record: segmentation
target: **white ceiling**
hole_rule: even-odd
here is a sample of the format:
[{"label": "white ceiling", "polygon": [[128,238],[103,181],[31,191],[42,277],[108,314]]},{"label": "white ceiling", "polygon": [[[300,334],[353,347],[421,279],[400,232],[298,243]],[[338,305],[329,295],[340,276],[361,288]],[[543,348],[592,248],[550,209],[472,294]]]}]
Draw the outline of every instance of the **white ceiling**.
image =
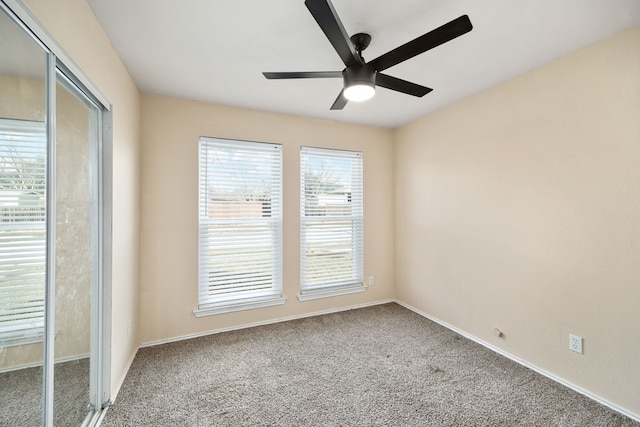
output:
[{"label": "white ceiling", "polygon": [[[387,70],[387,74],[433,88],[433,92],[420,99],[378,87],[373,100],[362,103],[350,103],[341,111],[328,110],[342,88],[342,79],[266,80],[261,71],[319,71],[342,70],[344,65],[301,0],[87,0],[141,92],[318,118],[389,127],[399,126],[621,31],[640,22],[640,0],[392,0],[333,0],[333,4],[348,34],[367,32],[374,38],[363,56],[370,60],[463,14],[468,14],[475,29],[465,35]],[[628,54],[639,55],[640,49]]]}]

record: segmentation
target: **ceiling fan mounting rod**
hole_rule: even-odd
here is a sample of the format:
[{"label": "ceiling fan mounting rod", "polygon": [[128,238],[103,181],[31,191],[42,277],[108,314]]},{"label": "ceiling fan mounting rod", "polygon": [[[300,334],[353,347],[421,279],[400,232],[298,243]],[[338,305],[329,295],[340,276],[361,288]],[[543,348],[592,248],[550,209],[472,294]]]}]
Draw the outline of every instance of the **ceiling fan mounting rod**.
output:
[{"label": "ceiling fan mounting rod", "polygon": [[361,57],[361,52],[365,50],[369,45],[371,41],[371,36],[366,33],[357,33],[349,37],[354,46],[357,52]]}]

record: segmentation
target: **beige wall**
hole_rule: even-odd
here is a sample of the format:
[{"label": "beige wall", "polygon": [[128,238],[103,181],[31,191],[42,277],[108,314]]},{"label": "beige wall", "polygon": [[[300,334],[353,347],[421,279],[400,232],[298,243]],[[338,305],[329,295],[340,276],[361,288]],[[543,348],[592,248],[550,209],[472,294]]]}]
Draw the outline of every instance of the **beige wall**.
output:
[{"label": "beige wall", "polygon": [[55,340],[55,358],[88,356],[90,352],[91,322],[91,242],[91,230],[90,157],[89,150],[90,144],[95,142],[95,135],[90,134],[90,116],[88,107],[60,84],[56,84],[56,247]]},{"label": "beige wall", "polygon": [[0,117],[12,119],[36,121],[44,122],[46,118],[46,112],[44,78],[40,78],[20,76],[9,74],[0,74],[0,108]]},{"label": "beige wall", "polygon": [[[138,316],[139,237],[140,233],[139,219],[140,129],[140,94],[86,2],[82,0],[24,0],[25,5],[109,100],[113,105],[113,140],[114,162],[113,193],[113,295],[112,346],[111,350],[112,390],[117,391],[125,375],[130,362],[137,349],[139,325]],[[127,334],[127,324],[131,320],[132,334]]]},{"label": "beige wall", "polygon": [[[375,302],[393,298],[393,155],[392,132],[386,129],[343,124],[213,105],[143,94],[142,109],[143,159],[142,164],[142,228],[141,299],[142,343],[147,343],[210,331],[344,307]],[[192,311],[197,308],[198,264],[198,136],[217,137],[279,143],[283,145],[283,209],[284,295],[287,299],[285,305],[196,318]],[[365,192],[364,196],[365,212],[364,277],[375,276],[376,284],[363,293],[299,302],[296,297],[299,290],[299,154],[301,145],[363,151]]]},{"label": "beige wall", "polygon": [[[636,27],[403,127],[396,132],[396,290],[398,299],[479,339],[639,416],[640,412],[640,333],[640,263],[640,27]],[[569,332],[584,337],[584,355],[568,350]],[[502,340],[493,334],[494,326],[505,332]]]}]

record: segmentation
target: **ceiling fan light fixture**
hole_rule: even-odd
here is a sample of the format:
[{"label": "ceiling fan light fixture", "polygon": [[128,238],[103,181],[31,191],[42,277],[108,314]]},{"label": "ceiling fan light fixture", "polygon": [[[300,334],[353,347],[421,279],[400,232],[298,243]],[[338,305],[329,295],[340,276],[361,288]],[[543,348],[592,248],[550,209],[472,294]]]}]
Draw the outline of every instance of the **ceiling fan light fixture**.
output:
[{"label": "ceiling fan light fixture", "polygon": [[373,97],[375,93],[375,75],[376,71],[371,66],[365,65],[355,65],[347,68],[343,71],[344,87],[344,97],[350,101],[359,102],[365,101]]},{"label": "ceiling fan light fixture", "polygon": [[361,82],[349,86],[344,89],[344,95],[349,101],[358,102],[362,102],[371,99],[375,93],[375,89],[373,84],[368,84]]}]

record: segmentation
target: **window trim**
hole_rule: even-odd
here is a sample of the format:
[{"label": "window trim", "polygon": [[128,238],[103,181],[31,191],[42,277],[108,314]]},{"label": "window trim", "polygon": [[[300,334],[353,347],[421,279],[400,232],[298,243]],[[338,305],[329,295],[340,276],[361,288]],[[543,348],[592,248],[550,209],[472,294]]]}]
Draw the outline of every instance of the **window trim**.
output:
[{"label": "window trim", "polygon": [[362,284],[357,284],[353,285],[334,287],[330,287],[322,289],[301,291],[297,298],[300,302],[317,299],[350,294],[363,292],[368,288]]},{"label": "window trim", "polygon": [[[283,258],[283,221],[282,210],[283,198],[282,189],[283,177],[282,168],[283,162],[282,145],[278,144],[250,141],[207,137],[199,137],[198,148],[199,155],[198,164],[199,177],[198,185],[198,308],[192,311],[195,317],[200,317],[237,311],[284,304],[287,300],[283,296],[282,262]],[[217,147],[248,151],[254,149],[256,153],[272,148],[279,151],[279,155],[273,164],[278,170],[272,170],[269,175],[278,180],[271,188],[279,198],[275,204],[270,204],[270,221],[258,221],[276,224],[275,237],[270,241],[271,251],[272,273],[271,289],[263,295],[250,294],[245,296],[231,294],[218,301],[203,301],[202,296],[205,285],[203,278],[208,275],[209,269],[203,265],[206,234],[203,229],[203,224],[212,224],[209,217],[205,222],[204,213],[209,207],[203,198],[206,194],[206,189],[202,187],[207,185],[208,179],[203,171],[204,163],[203,157],[208,149],[213,149]],[[233,220],[219,220],[233,223]],[[206,143],[210,147],[205,147]]]},{"label": "window trim", "polygon": [[194,316],[198,318],[207,316],[232,312],[237,311],[281,305],[285,303],[287,299],[283,297],[259,297],[254,299],[249,299],[242,301],[236,301],[221,303],[217,305],[209,305],[205,308],[199,309],[193,311]]}]

